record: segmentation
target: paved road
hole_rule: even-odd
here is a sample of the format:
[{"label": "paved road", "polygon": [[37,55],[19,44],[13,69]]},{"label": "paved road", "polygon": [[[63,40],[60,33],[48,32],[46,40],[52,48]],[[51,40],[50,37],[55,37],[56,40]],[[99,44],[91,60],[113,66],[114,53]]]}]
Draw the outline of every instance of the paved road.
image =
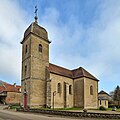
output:
[{"label": "paved road", "polygon": [[80,120],[104,120],[102,119],[93,119],[89,118],[91,119],[85,118],[84,119],[76,118],[65,117],[57,116],[50,115],[40,114],[35,114],[29,113],[17,112],[5,110],[2,109],[6,107],[7,106],[0,106],[0,120],[75,120],[79,119]]},{"label": "paved road", "polygon": [[38,114],[24,113],[20,112],[16,112],[5,110],[0,110],[0,120],[78,120],[76,119],[83,120],[104,120],[102,119],[93,119],[89,118],[91,119],[85,118],[87,119],[83,118],[85,119],[76,118],[62,117],[58,116],[46,115],[39,114],[38,116]]},{"label": "paved road", "polygon": [[[54,117],[56,116],[46,115],[39,115],[26,113],[14,112],[9,111],[5,110],[0,110],[0,120],[70,120],[70,118]],[[76,119],[71,119],[74,120]]]}]

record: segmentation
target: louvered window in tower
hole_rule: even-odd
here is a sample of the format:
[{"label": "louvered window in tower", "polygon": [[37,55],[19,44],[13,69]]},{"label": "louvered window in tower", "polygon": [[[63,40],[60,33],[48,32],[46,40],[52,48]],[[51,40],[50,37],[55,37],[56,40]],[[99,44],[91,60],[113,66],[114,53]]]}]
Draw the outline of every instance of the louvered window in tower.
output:
[{"label": "louvered window in tower", "polygon": [[38,48],[39,52],[43,53],[42,52],[42,45],[40,43]]}]

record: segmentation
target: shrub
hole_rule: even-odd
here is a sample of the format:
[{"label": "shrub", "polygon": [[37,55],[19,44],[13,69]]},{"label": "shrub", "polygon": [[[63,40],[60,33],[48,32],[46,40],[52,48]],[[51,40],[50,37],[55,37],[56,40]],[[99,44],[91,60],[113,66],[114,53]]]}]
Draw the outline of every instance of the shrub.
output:
[{"label": "shrub", "polygon": [[100,105],[99,110],[105,110],[107,109],[103,106],[101,106]]},{"label": "shrub", "polygon": [[87,112],[87,109],[83,109],[83,112]]}]

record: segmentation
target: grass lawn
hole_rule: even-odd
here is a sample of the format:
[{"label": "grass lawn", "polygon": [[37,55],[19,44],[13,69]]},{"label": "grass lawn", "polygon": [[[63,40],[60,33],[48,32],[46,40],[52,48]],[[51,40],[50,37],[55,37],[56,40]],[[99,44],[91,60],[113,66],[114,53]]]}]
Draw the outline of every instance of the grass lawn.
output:
[{"label": "grass lawn", "polygon": [[109,110],[112,111],[112,108],[108,108],[105,110]]},{"label": "grass lawn", "polygon": [[55,110],[83,110],[83,108],[55,108]]},{"label": "grass lawn", "polygon": [[19,109],[22,107],[19,105],[12,105],[11,104],[10,109],[17,109],[15,108]]},{"label": "grass lawn", "polygon": [[120,112],[120,108],[115,111]]},{"label": "grass lawn", "polygon": [[[109,110],[112,111],[112,108],[108,108],[105,110]],[[120,108],[115,111],[120,112]]]},{"label": "grass lawn", "polygon": [[[54,108],[54,110],[83,110],[83,108]],[[33,108],[33,109],[46,110],[53,110],[53,108],[49,109],[50,108]]]}]

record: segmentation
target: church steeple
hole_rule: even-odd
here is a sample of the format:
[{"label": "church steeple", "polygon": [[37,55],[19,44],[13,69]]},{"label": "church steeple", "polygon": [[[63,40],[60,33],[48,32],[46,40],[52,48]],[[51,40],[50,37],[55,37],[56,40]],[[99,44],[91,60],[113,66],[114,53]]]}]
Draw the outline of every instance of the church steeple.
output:
[{"label": "church steeple", "polygon": [[38,23],[37,19],[38,21],[37,13],[38,9],[36,4],[35,9],[35,13],[34,11],[35,15],[35,18],[34,16],[35,22],[37,25]]},{"label": "church steeple", "polygon": [[43,107],[46,103],[46,83],[47,79],[46,74],[46,67],[50,66],[49,65],[49,46],[50,42],[48,38],[48,34],[45,28],[42,27],[38,25],[37,8],[37,6],[35,6],[35,14],[34,19],[35,17],[35,22],[31,22],[33,23],[28,27],[24,33],[24,37],[21,43],[22,45],[22,75],[21,79],[22,89],[22,105],[23,103],[24,107],[29,106],[30,108],[38,106],[39,108],[40,106]]}]

